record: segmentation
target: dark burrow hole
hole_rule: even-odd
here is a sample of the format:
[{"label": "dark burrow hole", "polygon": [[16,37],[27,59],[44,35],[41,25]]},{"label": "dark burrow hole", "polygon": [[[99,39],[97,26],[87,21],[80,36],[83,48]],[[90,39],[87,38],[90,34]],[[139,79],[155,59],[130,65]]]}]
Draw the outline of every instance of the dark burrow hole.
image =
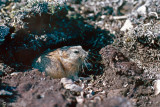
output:
[{"label": "dark burrow hole", "polygon": [[[33,68],[31,66],[33,60],[41,54],[48,49],[56,49],[65,46],[73,46],[80,45],[82,46],[84,50],[89,51],[90,55],[89,55],[91,63],[92,63],[92,68],[87,74],[100,74],[100,70],[102,72],[101,57],[99,53],[100,49],[109,44],[113,43],[113,41],[114,35],[109,32],[110,31],[103,30],[97,27],[95,27],[86,23],[82,17],[77,19],[72,19],[74,18],[67,17],[67,13],[66,11],[63,13],[56,13],[55,15],[45,14],[31,16],[30,18],[24,18],[23,21],[23,25],[22,25],[24,29],[19,29],[14,31],[15,35],[11,40],[11,34],[7,36],[7,38],[4,43],[0,46],[1,51],[0,55],[4,62],[5,63],[18,70],[18,71],[22,71]],[[78,13],[77,16],[81,16]],[[90,70],[90,66],[88,66]],[[61,15],[61,17],[58,16]]]}]

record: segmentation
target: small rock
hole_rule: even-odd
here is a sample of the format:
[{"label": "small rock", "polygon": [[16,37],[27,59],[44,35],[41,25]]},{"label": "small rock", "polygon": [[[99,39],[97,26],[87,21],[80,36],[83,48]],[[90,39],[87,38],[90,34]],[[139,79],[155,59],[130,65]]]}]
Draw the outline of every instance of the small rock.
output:
[{"label": "small rock", "polygon": [[0,96],[10,96],[14,94],[10,92],[5,90],[0,90]]},{"label": "small rock", "polygon": [[18,72],[14,72],[9,75],[13,76],[18,75],[20,73]]},{"label": "small rock", "polygon": [[160,80],[155,80],[154,87],[155,91],[155,95],[158,95],[160,92]]},{"label": "small rock", "polygon": [[124,31],[129,30],[133,28],[132,22],[128,19],[127,19],[124,24],[122,28],[121,27],[120,31]]},{"label": "small rock", "polygon": [[75,84],[74,83],[71,79],[66,78],[62,78],[60,82],[62,83],[65,89],[69,89],[69,90],[77,92],[81,92],[83,89],[79,86]]},{"label": "small rock", "polygon": [[157,13],[155,12],[152,12],[148,13],[148,16],[151,17],[157,17],[155,18],[159,19],[159,17]]},{"label": "small rock", "polygon": [[79,104],[83,104],[84,100],[84,97],[83,99],[80,95],[79,97],[76,97],[76,99]]},{"label": "small rock", "polygon": [[146,16],[147,12],[146,11],[146,7],[147,6],[143,5],[141,6],[137,9],[137,13],[142,16]]},{"label": "small rock", "polygon": [[70,91],[81,92],[83,89],[79,86],[75,84],[68,84],[64,85],[65,90],[66,89],[69,89]]},{"label": "small rock", "polygon": [[67,84],[73,84],[74,82],[70,79],[66,78],[62,78],[60,82],[64,85]]},{"label": "small rock", "polygon": [[106,17],[106,15],[102,15],[101,18],[101,19],[105,19]]}]

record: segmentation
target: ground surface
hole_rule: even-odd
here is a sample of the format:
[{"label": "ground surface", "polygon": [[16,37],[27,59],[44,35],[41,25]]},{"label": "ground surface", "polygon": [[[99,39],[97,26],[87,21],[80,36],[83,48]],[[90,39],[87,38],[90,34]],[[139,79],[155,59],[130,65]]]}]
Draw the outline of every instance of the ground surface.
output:
[{"label": "ground surface", "polygon": [[[13,31],[11,30],[9,35],[15,33],[14,40],[6,37],[4,42],[0,46],[1,51],[0,54],[0,62],[3,69],[1,76],[1,90],[5,90],[12,93],[12,95],[0,95],[0,106],[23,107],[75,107],[73,106],[82,107],[86,106],[89,107],[135,107],[160,107],[160,95],[154,96],[154,80],[156,80],[160,71],[160,59],[160,48],[156,45],[157,47],[151,45],[147,45],[137,41],[132,47],[123,42],[127,39],[123,36],[126,35],[120,30],[126,20],[115,20],[110,17],[113,16],[120,15],[116,11],[116,9],[109,5],[106,7],[102,5],[98,5],[98,1],[92,0],[86,0],[86,2],[76,2],[75,0],[71,0],[67,3],[68,9],[68,17],[60,14],[61,17],[46,15],[38,16],[33,16],[29,19],[25,20],[28,24],[22,29],[16,26]],[[48,76],[31,67],[31,62],[38,56],[49,48],[55,49],[66,45],[82,45],[85,50],[90,51],[90,59],[89,61],[92,65],[92,67],[84,68],[85,72],[79,76],[91,77],[91,80],[80,80],[74,83],[83,88],[83,92],[73,92],[64,88],[59,79],[53,79]],[[53,24],[54,30],[47,27],[49,23]],[[7,26],[12,27],[13,20],[9,21]],[[157,23],[160,20],[153,19],[153,23]],[[46,22],[49,18],[55,21]],[[36,20],[40,21],[39,25],[34,21]],[[150,21],[150,19],[145,19],[146,23]],[[12,10],[3,9],[7,12]],[[5,18],[10,16],[8,16],[3,14]],[[93,11],[96,7],[97,11]],[[38,39],[35,39],[36,35]]]}]

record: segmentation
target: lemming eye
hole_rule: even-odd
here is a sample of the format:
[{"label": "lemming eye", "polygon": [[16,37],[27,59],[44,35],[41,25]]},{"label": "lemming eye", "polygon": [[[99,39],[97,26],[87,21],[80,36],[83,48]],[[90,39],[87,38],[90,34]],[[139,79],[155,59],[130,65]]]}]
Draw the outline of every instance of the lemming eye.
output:
[{"label": "lemming eye", "polygon": [[78,53],[80,52],[76,50],[75,52],[74,50],[74,53]]}]

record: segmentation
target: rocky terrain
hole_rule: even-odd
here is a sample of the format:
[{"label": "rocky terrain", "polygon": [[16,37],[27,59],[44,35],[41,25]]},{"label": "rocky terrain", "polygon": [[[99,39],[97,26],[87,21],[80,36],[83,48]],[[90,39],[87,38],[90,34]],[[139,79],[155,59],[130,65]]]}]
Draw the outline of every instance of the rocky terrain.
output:
[{"label": "rocky terrain", "polygon": [[[160,107],[160,82],[160,23],[160,11],[159,0],[65,0],[1,0],[0,3],[0,79],[0,107],[71,107],[142,107]],[[83,72],[79,73],[79,80],[73,83],[79,86],[82,90],[68,88],[63,84],[61,79],[53,79],[31,66],[34,59],[46,51],[59,48],[65,46],[73,46],[75,45],[81,45],[85,50],[89,52],[88,59],[88,65],[83,68]]]}]

